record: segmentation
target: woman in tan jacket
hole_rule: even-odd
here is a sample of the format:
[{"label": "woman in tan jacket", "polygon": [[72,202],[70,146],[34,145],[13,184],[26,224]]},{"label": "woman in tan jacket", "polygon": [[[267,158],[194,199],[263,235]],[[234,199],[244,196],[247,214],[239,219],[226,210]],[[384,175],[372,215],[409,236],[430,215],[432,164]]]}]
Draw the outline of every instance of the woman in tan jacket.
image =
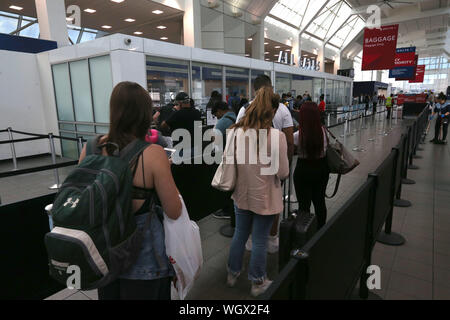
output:
[{"label": "woman in tan jacket", "polygon": [[252,282],[251,294],[256,297],[264,292],[271,284],[266,275],[267,241],[272,224],[276,215],[283,211],[281,180],[288,178],[289,168],[286,137],[284,133],[272,127],[272,121],[279,104],[274,102],[275,96],[272,87],[263,87],[257,91],[255,99],[248,108],[243,119],[236,124],[228,134],[235,134],[235,159],[237,163],[237,177],[236,186],[232,198],[235,204],[236,222],[236,227],[230,250],[227,285],[233,288],[241,272],[246,241],[251,233],[253,243],[249,268],[249,278]]}]

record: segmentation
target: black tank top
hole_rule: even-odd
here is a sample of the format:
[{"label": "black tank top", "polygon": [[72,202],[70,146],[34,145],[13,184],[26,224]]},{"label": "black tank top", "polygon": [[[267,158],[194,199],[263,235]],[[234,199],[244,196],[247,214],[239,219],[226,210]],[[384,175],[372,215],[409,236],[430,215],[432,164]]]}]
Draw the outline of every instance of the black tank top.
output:
[{"label": "black tank top", "polygon": [[132,200],[145,200],[144,204],[141,207],[134,215],[136,216],[145,214],[149,212],[152,201],[153,199],[157,204],[161,204],[160,203],[159,199],[155,190],[146,188],[145,182],[144,161],[143,153],[136,161],[133,171],[133,177],[135,177],[138,165],[139,158],[143,159],[142,160],[142,171],[144,186],[144,188],[135,186],[133,184],[132,191]]}]

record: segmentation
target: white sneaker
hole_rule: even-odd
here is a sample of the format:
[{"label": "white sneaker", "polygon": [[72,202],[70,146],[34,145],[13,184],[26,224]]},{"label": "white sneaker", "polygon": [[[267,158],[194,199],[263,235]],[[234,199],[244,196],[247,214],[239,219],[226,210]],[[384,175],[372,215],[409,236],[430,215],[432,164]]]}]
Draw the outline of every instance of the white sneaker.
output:
[{"label": "white sneaker", "polygon": [[269,236],[267,247],[267,252],[270,254],[274,254],[278,252],[279,250],[279,237],[277,236]]},{"label": "white sneaker", "polygon": [[252,251],[252,243],[251,236],[250,236],[247,241],[245,246],[247,251]]},{"label": "white sneaker", "polygon": [[251,296],[256,297],[262,294],[269,288],[273,281],[271,281],[267,279],[266,278],[262,284],[252,284],[251,292]]}]

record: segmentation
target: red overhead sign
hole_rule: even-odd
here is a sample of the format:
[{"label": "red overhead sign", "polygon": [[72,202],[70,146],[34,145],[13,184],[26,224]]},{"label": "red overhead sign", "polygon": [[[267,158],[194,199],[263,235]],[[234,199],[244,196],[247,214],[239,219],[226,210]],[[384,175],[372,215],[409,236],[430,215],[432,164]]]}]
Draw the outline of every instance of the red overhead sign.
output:
[{"label": "red overhead sign", "polygon": [[396,25],[384,26],[379,29],[372,29],[366,28],[364,34],[363,54],[362,65],[362,70],[378,70],[393,69],[395,66],[395,62],[397,42],[399,25],[397,23]]},{"label": "red overhead sign", "polygon": [[418,65],[416,71],[416,78],[414,80],[410,80],[409,83],[423,83],[424,79],[425,71],[425,65]]}]

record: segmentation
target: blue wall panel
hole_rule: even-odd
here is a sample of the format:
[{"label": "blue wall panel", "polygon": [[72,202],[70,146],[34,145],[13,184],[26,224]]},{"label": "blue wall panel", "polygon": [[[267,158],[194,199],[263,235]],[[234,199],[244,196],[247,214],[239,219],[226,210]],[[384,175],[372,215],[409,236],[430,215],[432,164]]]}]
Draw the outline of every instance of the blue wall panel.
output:
[{"label": "blue wall panel", "polygon": [[55,49],[57,48],[57,42],[53,41],[44,40],[25,37],[15,36],[0,33],[0,50],[4,50],[21,52],[28,53],[38,53]]}]

